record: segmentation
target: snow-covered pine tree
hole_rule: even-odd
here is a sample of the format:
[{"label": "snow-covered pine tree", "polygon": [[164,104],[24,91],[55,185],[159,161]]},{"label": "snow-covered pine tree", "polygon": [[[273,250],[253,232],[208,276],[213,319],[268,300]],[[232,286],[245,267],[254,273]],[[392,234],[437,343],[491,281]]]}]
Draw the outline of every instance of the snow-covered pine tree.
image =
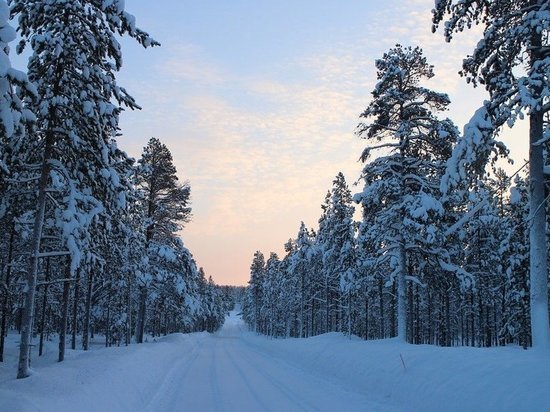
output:
[{"label": "snow-covered pine tree", "polygon": [[358,226],[358,235],[356,241],[357,245],[356,254],[357,261],[356,276],[356,285],[362,287],[364,296],[364,305],[362,313],[364,335],[365,339],[376,337],[381,338],[385,338],[385,318],[383,284],[383,279],[389,268],[383,267],[376,262],[376,255],[379,245],[377,237],[378,229],[373,227],[378,223],[374,221],[378,210],[371,208],[369,209],[363,208],[361,221]]},{"label": "snow-covered pine tree", "polygon": [[132,97],[116,84],[115,75],[122,65],[121,48],[116,36],[127,34],[145,47],[158,44],[135,25],[135,18],[124,10],[124,2],[120,0],[107,1],[55,0],[46,2],[33,0],[11,0],[11,14],[18,17],[18,29],[22,39],[18,47],[20,53],[28,43],[33,48],[28,67],[28,78],[36,85],[38,93],[37,114],[37,129],[32,138],[42,154],[29,265],[18,373],[19,379],[29,376],[29,354],[34,314],[34,297],[40,254],[40,245],[47,194],[52,189],[62,194],[60,225],[71,257],[71,270],[77,269],[89,238],[86,228],[105,208],[101,201],[107,198],[119,199],[118,177],[113,165],[116,150],[112,143],[118,129],[118,117],[123,107],[138,108]]},{"label": "snow-covered pine tree", "polygon": [[[355,244],[355,231],[353,219],[354,210],[351,193],[347,186],[344,175],[340,171],[333,181],[333,185],[329,193],[328,201],[323,207],[323,215],[320,221],[318,237],[322,255],[322,272],[324,276],[325,322],[325,332],[343,329],[341,324],[336,324],[335,318],[339,316],[341,321],[342,315],[342,306],[347,305],[348,313],[351,308],[349,304],[351,295],[354,288]],[[339,296],[342,291],[344,296]],[[333,317],[333,312],[338,315]],[[341,301],[345,298],[346,302]]]},{"label": "snow-covered pine tree", "polygon": [[[36,93],[35,87],[30,83],[24,73],[11,67],[9,55],[9,45],[16,37],[16,32],[8,22],[10,15],[9,8],[5,0],[0,0],[0,194],[5,183],[4,180],[7,176],[9,171],[8,164],[14,161],[12,153],[14,141],[24,133],[23,126],[28,122],[35,120],[35,116],[23,105],[24,96],[35,97]],[[0,205],[0,218],[6,206]]]},{"label": "snow-covered pine tree", "polygon": [[[85,242],[85,247],[78,273],[79,277],[86,280],[86,288],[82,344],[83,350],[88,350],[91,324],[93,318],[90,312],[99,310],[103,306],[102,314],[107,314],[105,329],[107,339],[110,335],[111,307],[110,302],[119,298],[108,294],[108,298],[104,300],[95,299],[96,307],[92,304],[92,297],[97,296],[98,292],[106,288],[110,288],[113,282],[117,282],[121,286],[126,283],[122,280],[124,273],[124,267],[134,263],[128,250],[128,240],[136,241],[138,236],[134,232],[136,228],[134,215],[135,211],[135,201],[138,195],[133,184],[134,169],[133,165],[134,161],[128,158],[125,153],[118,149],[115,143],[111,141],[111,176],[113,176],[113,187],[96,187],[95,196],[102,204],[104,211],[96,216],[86,228],[85,233],[88,238]],[[103,323],[103,318],[97,320]],[[75,290],[77,285],[75,278]]]},{"label": "snow-covered pine tree", "polygon": [[274,323],[274,336],[279,337],[285,337],[289,335],[290,331],[290,325],[291,321],[294,295],[293,294],[292,283],[289,278],[287,270],[288,262],[284,257],[281,261],[276,254],[271,254],[272,260],[268,259],[267,274],[271,279],[272,287],[274,291],[273,295],[274,301],[274,312],[275,316]]},{"label": "snow-covered pine tree", "polygon": [[528,281],[529,275],[529,244],[528,240],[529,192],[524,178],[517,175],[510,190],[509,200],[503,203],[503,211],[507,222],[506,227],[507,231],[501,242],[499,249],[502,259],[504,274],[502,317],[503,321],[500,327],[499,334],[500,344],[516,343],[526,348],[530,345],[529,293]]},{"label": "snow-covered pine tree", "polygon": [[161,261],[177,253],[178,246],[176,232],[182,229],[184,224],[188,222],[191,216],[190,199],[190,187],[187,182],[179,183],[171,153],[167,147],[158,138],[151,138],[146,146],[140,159],[137,177],[137,184],[142,194],[143,202],[143,214],[145,218],[145,257],[142,274],[139,279],[140,299],[136,331],[136,341],[142,344],[146,321],[148,287],[162,279],[168,273],[163,271],[163,265]]},{"label": "snow-covered pine tree", "polygon": [[250,269],[250,277],[248,289],[251,297],[250,299],[251,307],[251,316],[249,316],[252,321],[253,330],[258,333],[262,333],[262,326],[260,320],[261,309],[263,298],[263,283],[265,275],[265,259],[263,253],[259,251],[255,251],[253,259]]},{"label": "snow-covered pine tree", "polygon": [[[496,344],[498,333],[498,314],[500,310],[499,304],[501,296],[498,292],[502,291],[504,278],[503,274],[502,253],[499,249],[500,243],[506,232],[510,230],[505,219],[500,215],[499,198],[490,179],[485,179],[477,182],[471,189],[468,197],[467,210],[477,210],[467,221],[461,229],[461,240],[456,245],[460,250],[460,254],[454,257],[460,259],[454,262],[470,275],[472,280],[471,285],[461,291],[464,298],[461,306],[466,310],[471,321],[469,331],[463,335],[470,338],[470,344],[478,346],[492,346]],[[444,336],[451,332],[450,323],[444,326]]]},{"label": "snow-covered pine tree", "polygon": [[215,285],[211,277],[207,279],[203,267],[198,270],[197,286],[199,305],[194,320],[193,331],[204,331],[213,332],[219,328],[223,323],[227,309],[225,305],[224,297],[220,288]]},{"label": "snow-covered pine tree", "polygon": [[13,166],[22,164],[26,160],[18,156],[19,146],[26,131],[25,126],[30,122],[35,120],[34,115],[24,106],[24,98],[34,98],[36,94],[34,86],[30,84],[25,74],[11,67],[9,52],[9,45],[16,37],[16,31],[9,25],[8,20],[10,15],[9,8],[5,0],[0,0],[0,227],[5,228],[0,233],[0,308],[1,312],[0,329],[0,362],[3,362],[4,344],[4,336],[6,332],[8,312],[11,312],[9,301],[13,279],[13,260],[16,243],[16,219],[23,211],[21,195],[12,181],[20,177]]},{"label": "snow-covered pine tree", "polygon": [[[201,301],[203,304],[206,300],[206,297],[208,293],[207,286],[207,281],[205,272],[203,267],[199,267],[197,275],[197,291]],[[202,304],[200,308],[197,310],[196,319],[196,326],[198,328],[193,330],[195,331],[207,329],[206,328],[209,314],[206,305]]]},{"label": "snow-covered pine tree", "polygon": [[284,329],[283,336],[288,337],[294,335],[295,318],[296,320],[299,306],[298,299],[299,299],[298,288],[298,284],[291,269],[291,260],[293,255],[296,250],[296,245],[293,239],[289,239],[284,245],[284,249],[286,253],[285,257],[281,261],[279,265],[280,276],[281,278],[279,285],[280,289],[280,301],[279,305],[283,318]]},{"label": "snow-covered pine tree", "polygon": [[279,285],[279,268],[280,262],[276,253],[272,252],[266,262],[264,279],[262,288],[263,292],[263,298],[262,305],[260,312],[266,326],[266,334],[270,336],[277,336],[278,323],[277,308],[279,301],[278,297],[280,292]]},{"label": "snow-covered pine tree", "polygon": [[313,297],[311,280],[313,267],[311,261],[315,253],[314,242],[314,235],[308,230],[303,222],[301,222],[297,237],[295,243],[296,248],[289,257],[289,264],[288,269],[292,277],[295,281],[298,300],[299,304],[298,309],[298,327],[296,337],[307,337],[309,332],[307,315],[307,307],[312,304]]},{"label": "snow-covered pine tree", "polygon": [[206,288],[206,292],[205,305],[207,309],[207,322],[205,330],[211,333],[220,328],[223,324],[225,317],[226,309],[221,291],[214,282],[211,276],[209,276]]},{"label": "snow-covered pine tree", "polygon": [[466,175],[471,164],[486,162],[492,152],[503,149],[493,139],[495,132],[505,124],[511,126],[527,114],[530,124],[529,137],[530,239],[530,295],[532,342],[534,348],[550,348],[550,323],[548,311],[548,274],[547,267],[548,255],[545,229],[546,221],[544,178],[545,161],[544,156],[544,144],[549,138],[548,124],[544,124],[544,118],[550,111],[550,84],[548,80],[550,73],[550,50],[548,39],[550,20],[548,16],[550,5],[549,0],[501,0],[497,1],[477,0],[466,1],[450,0],[438,0],[433,11],[433,32],[443,22],[446,40],[450,42],[454,34],[479,23],[484,26],[483,37],[471,55],[464,60],[461,74],[476,85],[482,83],[490,95],[490,99],[476,114],[465,129],[464,138],[453,155],[444,189]]},{"label": "snow-covered pine tree", "polygon": [[[437,228],[430,222],[435,216],[443,214],[443,207],[439,200],[438,181],[444,162],[450,153],[451,144],[457,133],[456,128],[449,119],[439,120],[435,113],[446,109],[450,102],[448,96],[423,87],[420,82],[434,77],[433,67],[429,65],[420,48],[404,47],[397,45],[376,62],[378,83],[372,93],[373,99],[361,116],[364,121],[358,125],[357,134],[370,142],[360,157],[365,164],[361,177],[365,184],[363,191],[355,196],[355,200],[363,205],[363,209],[375,208],[378,212],[374,218],[373,228],[379,228],[377,235],[380,248],[377,252],[376,264],[390,263],[392,270],[390,282],[397,282],[398,337],[405,342],[407,327],[406,286],[406,275],[413,276],[408,271],[409,250],[414,249],[420,244],[428,244],[433,241]],[[382,155],[367,163],[374,151]]]}]

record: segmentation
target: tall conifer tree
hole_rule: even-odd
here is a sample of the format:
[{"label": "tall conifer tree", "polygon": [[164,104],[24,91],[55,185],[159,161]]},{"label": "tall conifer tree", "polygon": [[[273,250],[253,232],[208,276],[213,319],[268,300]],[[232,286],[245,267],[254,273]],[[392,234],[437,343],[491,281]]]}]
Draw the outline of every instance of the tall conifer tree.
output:
[{"label": "tall conifer tree", "polygon": [[57,219],[71,257],[71,269],[75,269],[80,263],[89,241],[87,228],[97,216],[105,211],[105,205],[121,205],[119,186],[120,179],[114,166],[123,154],[116,149],[113,140],[118,129],[118,117],[123,107],[138,108],[133,98],[115,82],[115,74],[122,65],[121,48],[116,36],[127,34],[144,46],[156,45],[149,35],[135,27],[135,18],[124,10],[124,1],[53,0],[48,2],[32,0],[11,0],[11,14],[18,16],[19,30],[22,39],[18,47],[20,53],[28,43],[33,48],[28,67],[28,78],[36,85],[38,92],[36,112],[38,118],[36,134],[32,136],[42,155],[28,273],[20,350],[18,378],[29,377],[29,355],[34,313],[34,299],[40,254],[40,246],[48,192],[54,190],[62,193],[62,208]]},{"label": "tall conifer tree", "polygon": [[544,152],[545,143],[550,138],[548,126],[544,119],[550,112],[550,46],[549,42],[550,20],[548,16],[550,5],[549,0],[471,0],[467,1],[449,0],[438,0],[433,11],[433,32],[443,22],[445,39],[450,42],[456,33],[477,24],[484,26],[483,39],[478,43],[473,53],[464,60],[461,74],[476,85],[481,83],[490,94],[490,99],[476,114],[465,129],[465,135],[455,151],[448,175],[449,184],[464,177],[473,164],[486,162],[492,152],[500,147],[494,139],[495,132],[506,124],[511,126],[525,115],[529,116],[529,131],[530,261],[530,298],[533,347],[550,348],[550,323],[548,311],[548,257],[546,233],[545,183],[544,172],[545,165]]},{"label": "tall conifer tree", "polygon": [[[429,65],[420,48],[403,47],[398,45],[376,61],[378,83],[372,93],[373,99],[361,116],[364,121],[358,127],[357,135],[369,141],[369,145],[363,152],[361,158],[366,164],[361,177],[365,184],[363,191],[354,198],[366,209],[373,208],[377,210],[374,227],[378,227],[379,256],[377,260],[379,264],[390,263],[392,270],[390,281],[397,283],[398,338],[404,341],[406,337],[407,314],[406,301],[406,279],[408,267],[409,249],[419,242],[421,236],[430,239],[432,230],[426,227],[432,216],[444,213],[438,198],[438,181],[443,165],[442,159],[446,159],[450,152],[450,143],[458,132],[450,120],[439,120],[434,113],[444,110],[450,102],[448,96],[423,87],[420,83],[433,77],[433,67]],[[373,153],[382,151],[383,155],[367,163]]]},{"label": "tall conifer tree", "polygon": [[156,138],[151,138],[148,143],[139,162],[137,184],[141,191],[144,204],[143,211],[145,218],[145,247],[147,259],[144,263],[142,275],[140,279],[140,304],[137,322],[137,334],[136,339],[138,343],[143,342],[143,338],[146,319],[147,288],[150,284],[163,278],[161,271],[163,266],[158,259],[166,259],[168,250],[176,254],[179,247],[177,240],[177,233],[191,218],[190,197],[190,187],[188,183],[179,183],[172,156],[166,145]]}]

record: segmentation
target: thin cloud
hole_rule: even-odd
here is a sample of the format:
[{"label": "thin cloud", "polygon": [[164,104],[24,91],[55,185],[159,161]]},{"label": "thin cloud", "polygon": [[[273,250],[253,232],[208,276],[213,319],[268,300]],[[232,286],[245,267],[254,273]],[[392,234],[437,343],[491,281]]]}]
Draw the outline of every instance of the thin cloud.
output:
[{"label": "thin cloud", "polygon": [[136,156],[148,137],[155,135],[165,142],[171,150],[180,175],[191,182],[195,220],[185,228],[182,236],[200,264],[221,283],[245,283],[254,250],[275,251],[283,255],[282,245],[287,239],[295,236],[301,219],[314,228],[320,215],[320,205],[336,173],[343,171],[350,185],[358,178],[362,165],[356,162],[366,142],[353,135],[360,114],[369,103],[370,93],[376,82],[374,61],[397,42],[422,46],[437,75],[427,86],[450,94],[455,101],[449,116],[465,121],[477,103],[471,99],[472,91],[457,74],[462,60],[472,49],[478,34],[466,31],[456,43],[446,44],[441,33],[431,34],[430,11],[434,0],[414,0],[399,6],[389,5],[373,13],[360,35],[350,32],[342,39],[298,57],[286,57],[263,73],[240,74],[211,58],[198,45],[182,44],[166,48],[168,57],[155,66],[154,73],[140,82],[136,98],[144,103],[145,113],[124,115],[123,127],[143,137],[139,144],[131,143],[131,136],[122,140],[136,149]]},{"label": "thin cloud", "polygon": [[169,46],[168,54],[171,56],[156,67],[157,72],[164,76],[168,76],[174,80],[180,80],[192,82],[196,85],[219,85],[227,81],[227,73],[223,73],[215,64],[209,61],[200,47],[196,45],[184,43],[178,43]]}]

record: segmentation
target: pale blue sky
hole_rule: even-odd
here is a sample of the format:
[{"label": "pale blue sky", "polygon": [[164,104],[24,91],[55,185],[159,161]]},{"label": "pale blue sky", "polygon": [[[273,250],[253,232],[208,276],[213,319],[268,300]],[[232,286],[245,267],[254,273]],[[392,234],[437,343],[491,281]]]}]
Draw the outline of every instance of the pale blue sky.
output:
[{"label": "pale blue sky", "polygon": [[455,44],[447,45],[441,33],[431,34],[430,15],[433,0],[252,1],[194,1],[166,0],[160,3],[138,0],[126,0],[127,10],[136,16],[138,24],[163,44],[159,49],[145,50],[124,40],[124,67],[119,79],[144,108],[141,112],[123,114],[121,146],[136,157],[150,136],[156,136],[166,143],[172,151],[181,178],[191,180],[194,218],[181,235],[200,265],[221,284],[244,284],[248,280],[250,263],[255,250],[282,252],[282,244],[296,235],[301,219],[310,227],[317,227],[321,203],[335,175],[342,170],[350,184],[357,180],[361,167],[357,160],[365,143],[353,135],[359,115],[366,106],[375,82],[374,60],[397,42],[407,45],[421,45],[438,74],[427,86],[449,93],[454,102],[449,114],[461,127],[484,98],[482,93],[474,90],[457,75],[462,58],[471,50],[479,34],[467,33],[457,37]]},{"label": "pale blue sky", "polygon": [[[365,144],[353,134],[359,115],[367,105],[375,82],[374,60],[396,43],[422,46],[438,76],[425,86],[449,93],[454,103],[449,114],[461,127],[482,101],[483,93],[474,90],[457,75],[462,58],[471,50],[480,33],[465,33],[456,37],[454,44],[446,45],[441,34],[431,34],[430,15],[434,0],[316,0],[236,0],[166,0],[160,1],[126,0],[127,11],[135,15],[139,26],[163,44],[160,48],[146,50],[127,40],[123,40],[124,66],[118,78],[144,109],[138,112],[126,112],[122,114],[120,146],[136,158],[150,137],[158,137],[171,149],[180,177],[191,181],[194,219],[181,234],[200,266],[220,284],[244,284],[248,281],[250,263],[255,250],[282,252],[283,242],[296,235],[301,220],[316,229],[322,201],[335,175],[342,170],[350,184],[357,180],[361,167],[357,160]],[[526,141],[522,138],[518,145],[523,150],[516,156],[525,157]]]}]

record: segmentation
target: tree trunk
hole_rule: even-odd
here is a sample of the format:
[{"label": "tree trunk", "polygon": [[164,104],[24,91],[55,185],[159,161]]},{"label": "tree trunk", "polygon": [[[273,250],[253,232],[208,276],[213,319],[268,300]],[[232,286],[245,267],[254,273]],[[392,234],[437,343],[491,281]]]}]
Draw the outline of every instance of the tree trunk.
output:
[{"label": "tree trunk", "polygon": [[110,334],[111,312],[110,314],[111,308],[111,302],[112,288],[110,284],[109,287],[107,303],[106,323],[105,336],[105,347],[109,347],[111,338]]},{"label": "tree trunk", "polygon": [[19,355],[17,379],[21,379],[30,376],[30,354],[33,323],[34,323],[34,303],[38,271],[39,255],[46,203],[46,192],[50,171],[50,160],[52,155],[54,135],[52,131],[48,131],[46,134],[45,146],[39,182],[35,216],[33,226],[30,251],[30,257],[25,288],[26,288],[25,299],[22,316],[21,331],[21,339]]},{"label": "tree trunk", "polygon": [[325,304],[326,302],[325,309],[326,310],[325,317],[326,327],[325,331],[327,334],[330,330],[330,325],[329,327],[330,321],[330,298],[328,282],[328,275],[325,279]]},{"label": "tree trunk", "polygon": [[408,319],[407,326],[407,334],[410,338],[410,342],[414,343],[414,323],[415,319],[414,312],[414,305],[413,284],[408,284],[406,288],[408,295],[408,304],[407,315]]},{"label": "tree trunk", "polygon": [[125,345],[129,345],[131,341],[132,313],[132,292],[131,277],[128,271],[128,282],[127,295],[126,324],[126,328]]},{"label": "tree trunk", "polygon": [[391,292],[390,307],[391,308],[390,315],[390,326],[389,337],[397,337],[397,328],[396,324],[397,318],[397,281],[393,281]]},{"label": "tree trunk", "polygon": [[299,337],[303,339],[304,320],[305,290],[305,276],[303,272],[304,269],[302,267],[301,282],[301,286],[300,307],[300,326]]},{"label": "tree trunk", "polygon": [[348,334],[350,337],[351,339],[352,331],[352,297],[351,292],[348,292]]},{"label": "tree trunk", "polygon": [[42,304],[41,320],[40,325],[39,353],[39,356],[42,356],[43,352],[44,331],[45,327],[46,317],[47,297],[48,291],[48,283],[50,279],[50,260],[49,256],[46,260],[46,267],[45,280],[44,289],[43,293],[44,293]]},{"label": "tree trunk", "polygon": [[397,311],[398,317],[397,328],[398,326],[397,337],[399,341],[406,342],[407,336],[407,318],[406,295],[406,282],[405,278],[406,264],[406,256],[402,239],[398,247],[398,258],[397,281]]},{"label": "tree trunk", "polygon": [[[68,321],[69,307],[70,285],[70,281],[66,280],[63,287],[62,308],[62,315],[60,324],[59,343],[59,352],[58,361],[61,362],[64,360],[65,353],[66,335]],[[69,279],[71,274],[70,264],[70,259],[67,259],[66,275],[66,279]]]},{"label": "tree trunk", "polygon": [[314,320],[315,316],[315,299],[312,299],[311,306],[310,316],[311,316],[310,335],[310,336],[314,336],[315,334],[314,328],[315,324]]},{"label": "tree trunk", "polygon": [[415,342],[417,344],[421,344],[421,336],[422,324],[420,314],[420,292],[419,287],[420,286],[416,285],[414,286],[415,290],[415,302],[416,300],[415,313],[414,330]]},{"label": "tree trunk", "polygon": [[83,350],[87,351],[89,348],[90,319],[91,317],[91,305],[93,284],[94,276],[94,272],[90,267],[88,275],[88,280],[86,297],[85,308],[85,315],[84,320],[83,331],[82,344]]},{"label": "tree trunk", "polygon": [[379,277],[378,286],[379,298],[380,320],[380,334],[379,338],[381,339],[385,338],[385,330],[384,309],[383,287],[383,281],[382,277]]},{"label": "tree trunk", "polygon": [[460,313],[460,322],[461,346],[465,346],[466,333],[465,328],[465,320],[464,305],[464,301],[461,306]]},{"label": "tree trunk", "polygon": [[470,342],[470,346],[474,347],[476,344],[476,310],[475,295],[472,289],[469,293],[470,298],[469,303],[470,310],[468,320],[469,324]]},{"label": "tree trunk", "polygon": [[144,337],[146,317],[146,310],[147,290],[145,286],[140,286],[140,304],[139,309],[137,329],[136,340],[137,343],[143,343]]},{"label": "tree trunk", "polygon": [[9,295],[9,286],[11,278],[12,265],[13,253],[13,248],[15,237],[15,220],[13,220],[11,229],[10,236],[7,259],[7,265],[5,282],[6,288],[6,293],[2,300],[2,315],[0,333],[0,362],[3,362],[4,349],[7,324]]},{"label": "tree trunk", "polygon": [[72,331],[71,348],[76,351],[76,338],[78,330],[78,305],[80,297],[80,269],[77,269],[75,281],[74,292],[73,308],[72,319]]},{"label": "tree trunk", "polygon": [[539,111],[530,115],[530,150],[529,154],[530,166],[529,178],[530,182],[530,231],[529,235],[530,243],[530,298],[532,345],[534,349],[550,349],[550,331],[548,309],[548,285],[547,260],[548,256],[545,231],[546,225],[546,214],[545,210],[543,145],[536,143],[543,138],[543,113]]},{"label": "tree trunk", "polygon": [[433,344],[433,327],[432,304],[433,306],[432,292],[430,288],[428,286],[427,297],[427,339],[429,344]]},{"label": "tree trunk", "polygon": [[368,340],[369,334],[369,308],[368,295],[367,288],[366,286],[365,297],[365,301],[364,299],[365,307],[365,340]]},{"label": "tree trunk", "polygon": [[450,302],[449,289],[447,288],[444,293],[445,311],[445,325],[446,335],[445,346],[451,346],[451,339],[452,335],[451,326]]}]

